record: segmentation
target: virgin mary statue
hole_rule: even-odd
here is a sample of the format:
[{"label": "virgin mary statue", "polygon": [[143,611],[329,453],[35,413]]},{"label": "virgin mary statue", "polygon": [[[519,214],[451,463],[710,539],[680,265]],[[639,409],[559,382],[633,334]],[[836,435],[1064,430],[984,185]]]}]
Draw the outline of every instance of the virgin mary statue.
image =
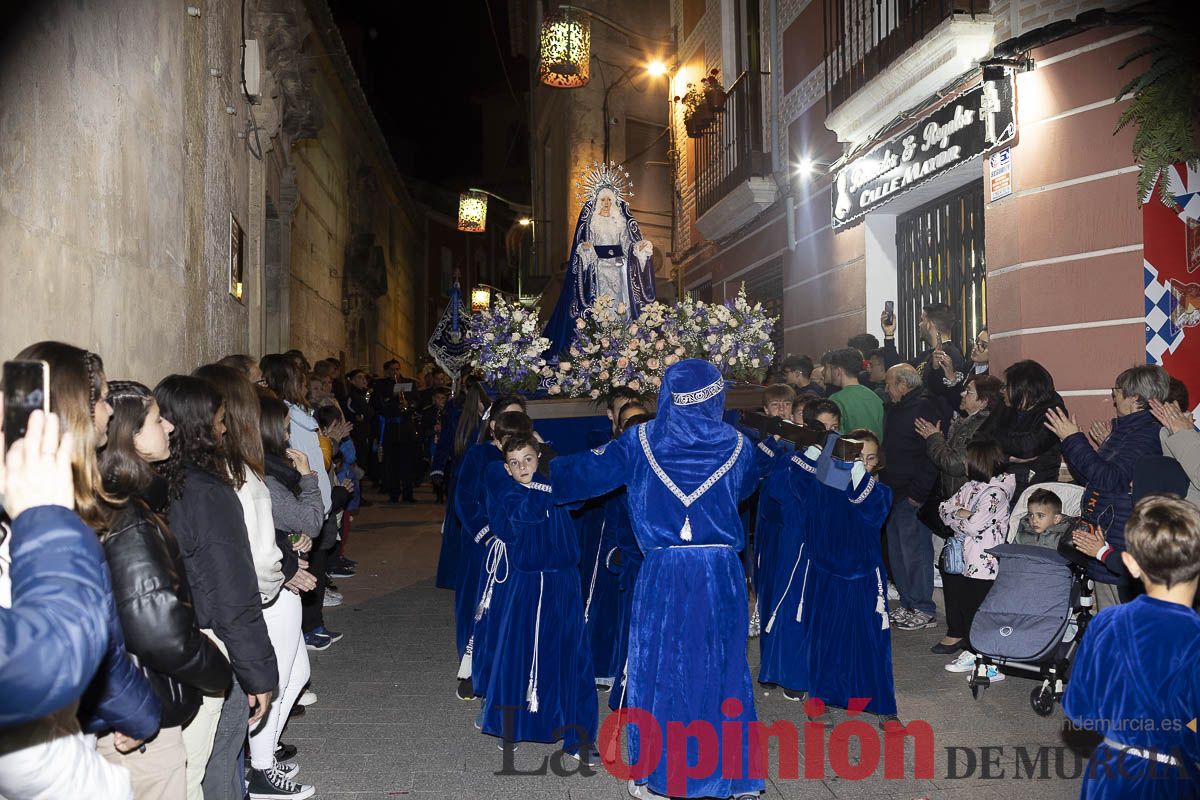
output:
[{"label": "virgin mary statue", "polygon": [[613,163],[593,164],[577,183],[583,203],[575,229],[569,263],[559,299],[543,334],[551,343],[546,355],[553,357],[569,349],[576,334],[576,320],[602,295],[608,295],[630,320],[637,319],[644,305],[654,302],[656,296],[652,243],[644,238],[625,198],[634,196],[628,190],[628,175]]}]

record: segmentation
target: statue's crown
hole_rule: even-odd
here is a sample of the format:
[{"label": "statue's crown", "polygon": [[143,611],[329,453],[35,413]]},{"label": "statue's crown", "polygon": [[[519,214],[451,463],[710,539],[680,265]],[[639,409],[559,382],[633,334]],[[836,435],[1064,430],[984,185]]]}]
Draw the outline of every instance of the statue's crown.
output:
[{"label": "statue's crown", "polygon": [[613,161],[595,162],[585,167],[576,182],[577,198],[581,204],[590,201],[601,190],[606,188],[612,190],[619,201],[634,196],[629,172]]}]

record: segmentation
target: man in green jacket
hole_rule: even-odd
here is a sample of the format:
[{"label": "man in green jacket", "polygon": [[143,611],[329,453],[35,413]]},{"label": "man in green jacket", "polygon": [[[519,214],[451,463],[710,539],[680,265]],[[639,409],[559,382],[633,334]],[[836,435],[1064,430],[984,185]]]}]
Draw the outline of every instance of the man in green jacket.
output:
[{"label": "man in green jacket", "polygon": [[841,410],[841,431],[846,432],[860,428],[869,429],[882,440],[884,412],[883,403],[875,392],[859,383],[859,374],[863,367],[863,355],[855,348],[844,348],[829,353],[823,359],[826,363],[826,381],[841,388],[829,397]]}]

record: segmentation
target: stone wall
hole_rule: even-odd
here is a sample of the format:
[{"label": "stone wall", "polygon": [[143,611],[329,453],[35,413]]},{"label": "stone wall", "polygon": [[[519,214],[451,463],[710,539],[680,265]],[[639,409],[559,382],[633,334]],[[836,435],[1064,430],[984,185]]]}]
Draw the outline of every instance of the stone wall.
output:
[{"label": "stone wall", "polygon": [[[205,0],[200,17],[189,16],[186,6],[147,0],[46,0],[8,18],[0,55],[0,353],[7,358],[30,342],[53,337],[101,352],[111,375],[154,382],[169,372],[188,370],[229,353],[299,345],[315,358],[347,350],[349,324],[344,287],[349,226],[349,186],[345,181],[349,152],[358,152],[353,168],[375,175],[378,187],[369,228],[386,247],[389,295],[366,303],[373,320],[366,357],[377,368],[386,357],[413,358],[413,240],[400,178],[368,133],[375,120],[348,102],[347,75],[328,64],[297,67],[299,40],[268,48],[269,24],[293,30],[313,30],[310,15],[324,3],[295,0],[251,0],[246,11],[247,36],[264,44],[262,96],[249,104],[240,87],[241,0]],[[244,298],[229,295],[230,214],[244,230]],[[315,94],[326,114],[316,117],[304,93]]]}]

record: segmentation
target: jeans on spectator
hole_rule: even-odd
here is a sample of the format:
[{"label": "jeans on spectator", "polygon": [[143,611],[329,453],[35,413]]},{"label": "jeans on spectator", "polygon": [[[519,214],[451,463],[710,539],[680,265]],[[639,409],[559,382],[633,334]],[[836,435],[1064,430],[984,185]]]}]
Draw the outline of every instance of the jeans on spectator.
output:
[{"label": "jeans on spectator", "polygon": [[247,695],[235,679],[223,704],[217,726],[212,750],[205,770],[202,786],[204,800],[243,800],[246,795],[243,772],[238,769],[238,759],[246,743],[248,731],[247,725],[250,714]]},{"label": "jeans on spectator", "polygon": [[936,607],[933,601],[933,558],[931,532],[917,517],[918,508],[914,506],[904,497],[896,497],[886,523],[889,557],[892,569],[892,578],[899,594],[901,607],[914,609],[936,617]]}]

